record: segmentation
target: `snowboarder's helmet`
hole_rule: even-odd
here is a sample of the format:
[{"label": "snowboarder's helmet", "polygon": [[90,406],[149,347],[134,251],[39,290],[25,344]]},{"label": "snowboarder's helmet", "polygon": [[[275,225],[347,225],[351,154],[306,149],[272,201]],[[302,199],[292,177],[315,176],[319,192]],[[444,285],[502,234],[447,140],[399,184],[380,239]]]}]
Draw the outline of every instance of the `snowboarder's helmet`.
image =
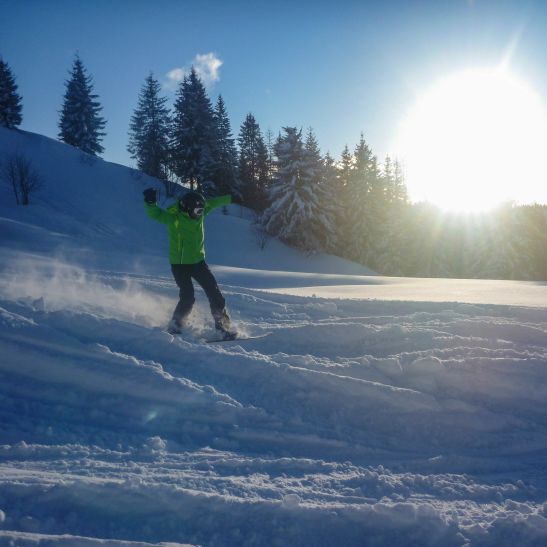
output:
[{"label": "snowboarder's helmet", "polygon": [[198,192],[190,191],[185,194],[179,200],[179,206],[180,210],[188,214],[192,219],[196,219],[202,216],[204,212],[205,203],[205,199],[203,195]]}]

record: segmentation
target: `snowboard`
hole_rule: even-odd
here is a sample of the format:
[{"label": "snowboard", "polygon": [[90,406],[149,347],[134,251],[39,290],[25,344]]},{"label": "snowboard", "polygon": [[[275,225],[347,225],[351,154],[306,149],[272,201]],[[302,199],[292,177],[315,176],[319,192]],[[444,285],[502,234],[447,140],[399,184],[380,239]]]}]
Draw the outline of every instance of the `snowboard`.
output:
[{"label": "snowboard", "polygon": [[212,343],[238,342],[248,340],[254,340],[264,338],[272,334],[272,332],[268,332],[262,334],[251,336],[244,335],[238,336],[237,335],[233,338],[224,338],[206,339],[205,342],[209,344]]}]

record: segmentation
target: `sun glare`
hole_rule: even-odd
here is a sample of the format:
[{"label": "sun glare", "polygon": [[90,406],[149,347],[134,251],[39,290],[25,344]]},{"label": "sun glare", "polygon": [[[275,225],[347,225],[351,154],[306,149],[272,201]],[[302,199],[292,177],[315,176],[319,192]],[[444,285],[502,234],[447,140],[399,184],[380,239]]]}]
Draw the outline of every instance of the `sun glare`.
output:
[{"label": "sun glare", "polygon": [[480,70],[474,69],[455,74],[439,82],[422,96],[402,124],[396,149],[405,166],[406,180],[412,201],[428,201],[448,210],[473,211],[487,210],[502,202],[512,200],[520,203],[547,202],[547,172],[544,156],[547,150],[547,113],[539,97],[528,85],[503,70]]}]

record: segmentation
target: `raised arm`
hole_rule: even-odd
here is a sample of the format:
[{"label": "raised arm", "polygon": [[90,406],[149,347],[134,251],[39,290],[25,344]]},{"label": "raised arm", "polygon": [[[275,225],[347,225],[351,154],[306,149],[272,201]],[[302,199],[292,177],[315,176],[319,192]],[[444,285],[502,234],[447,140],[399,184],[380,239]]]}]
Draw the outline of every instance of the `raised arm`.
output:
[{"label": "raised arm", "polygon": [[171,220],[171,216],[164,210],[157,206],[156,202],[157,198],[156,190],[152,188],[148,188],[143,192],[144,196],[145,204],[145,208],[148,216],[153,219],[164,224],[168,224]]}]

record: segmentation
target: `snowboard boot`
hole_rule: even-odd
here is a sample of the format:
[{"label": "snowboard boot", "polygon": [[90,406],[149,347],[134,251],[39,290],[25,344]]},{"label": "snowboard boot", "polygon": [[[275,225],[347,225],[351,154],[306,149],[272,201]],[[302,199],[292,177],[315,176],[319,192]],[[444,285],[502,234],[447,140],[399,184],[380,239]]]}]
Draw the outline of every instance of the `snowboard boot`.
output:
[{"label": "snowboard boot", "polygon": [[179,321],[173,318],[172,318],[169,323],[167,328],[167,332],[172,335],[177,335],[182,333],[183,332],[184,324],[183,324]]},{"label": "snowboard boot", "polygon": [[237,336],[237,332],[232,328],[230,318],[225,308],[222,311],[214,315],[215,327],[221,336],[223,340],[234,340]]}]

